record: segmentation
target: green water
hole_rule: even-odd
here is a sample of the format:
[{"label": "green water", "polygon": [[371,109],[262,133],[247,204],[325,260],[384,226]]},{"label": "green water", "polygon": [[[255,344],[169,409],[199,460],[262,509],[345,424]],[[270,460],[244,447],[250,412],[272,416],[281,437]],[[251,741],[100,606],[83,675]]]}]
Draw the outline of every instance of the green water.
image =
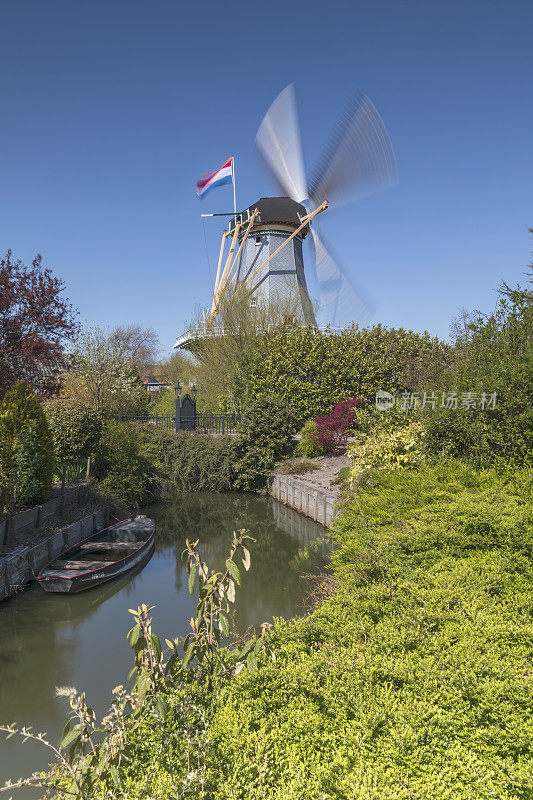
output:
[{"label": "green water", "polygon": [[[185,564],[180,558],[187,539],[199,540],[202,557],[213,569],[222,569],[227,553],[232,531],[246,528],[257,541],[251,547],[252,567],[243,577],[243,583],[235,602],[235,624],[240,631],[277,617],[292,618],[305,612],[302,602],[305,590],[305,582],[295,557],[299,549],[310,542],[324,537],[325,531],[322,526],[283,506],[272,498],[238,494],[196,494],[182,495],[171,503],[159,504],[142,511],[156,520],[156,550],[149,563],[139,572],[125,576],[100,587],[72,596],[44,593],[36,583],[11,600],[0,603],[0,722],[17,722],[47,733],[55,745],[68,715],[65,701],[54,697],[54,687],[68,685],[85,690],[90,704],[100,713],[107,709],[111,688],[124,681],[131,666],[131,652],[125,638],[132,619],[127,610],[143,602],[153,605],[154,631],[162,637],[184,635],[196,601],[188,594]],[[9,777],[14,778],[44,767],[50,760],[41,746],[12,739],[6,742],[2,735],[0,739],[0,786]],[[12,792],[15,798],[39,797],[41,792],[20,790]],[[318,549],[324,558],[328,548],[326,543]],[[308,571],[314,567],[308,562],[303,566]]]}]

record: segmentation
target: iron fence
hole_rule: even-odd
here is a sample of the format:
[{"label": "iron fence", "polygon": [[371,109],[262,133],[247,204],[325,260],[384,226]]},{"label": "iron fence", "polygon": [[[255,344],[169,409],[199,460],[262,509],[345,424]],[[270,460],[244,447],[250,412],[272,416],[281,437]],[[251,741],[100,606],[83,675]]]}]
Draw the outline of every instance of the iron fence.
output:
[{"label": "iron fence", "polygon": [[233,434],[237,432],[238,427],[240,420],[240,414],[226,414],[196,413],[195,428],[196,432],[223,434]]},{"label": "iron fence", "polygon": [[168,430],[176,430],[175,416],[171,414],[119,414],[118,417],[119,421],[129,421],[150,424],[154,424]]},{"label": "iron fence", "polygon": [[[194,417],[188,418],[184,417],[181,421],[181,426],[178,425],[178,429],[193,430],[198,433],[213,434],[219,434],[223,435],[236,433],[240,420],[240,414],[227,414],[197,413]],[[169,414],[118,414],[119,421],[130,421],[148,424],[153,424],[168,430],[177,430],[175,415]]]}]

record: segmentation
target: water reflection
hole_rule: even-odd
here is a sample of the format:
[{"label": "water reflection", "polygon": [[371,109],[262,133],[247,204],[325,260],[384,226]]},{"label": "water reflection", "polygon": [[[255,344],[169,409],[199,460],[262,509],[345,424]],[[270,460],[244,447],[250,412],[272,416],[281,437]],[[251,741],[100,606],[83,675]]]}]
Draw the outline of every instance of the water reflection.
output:
[{"label": "water reflection", "polygon": [[[271,498],[237,494],[191,494],[179,496],[174,502],[143,509],[143,513],[156,519],[156,550],[150,562],[142,568],[105,585],[74,596],[47,594],[34,584],[17,597],[0,604],[0,720],[33,725],[34,729],[47,731],[55,743],[66,718],[65,703],[54,697],[54,686],[73,685],[86,690],[91,704],[101,713],[107,707],[112,686],[123,681],[131,666],[131,654],[125,636],[131,621],[128,609],[144,602],[154,605],[154,629],[162,636],[184,635],[196,601],[188,595],[185,563],[181,557],[187,539],[199,539],[202,558],[214,569],[223,570],[233,530],[246,528],[257,541],[251,545],[252,566],[248,573],[243,573],[243,583],[235,604],[236,627],[240,631],[277,617],[291,618],[303,612],[301,602],[304,589],[294,558],[299,548],[317,538],[322,540],[321,550],[327,552],[323,527],[286,508]],[[6,778],[28,773],[45,765],[47,756],[34,745],[0,739],[0,786]],[[14,795],[21,798],[38,797],[38,793],[23,792]]]}]

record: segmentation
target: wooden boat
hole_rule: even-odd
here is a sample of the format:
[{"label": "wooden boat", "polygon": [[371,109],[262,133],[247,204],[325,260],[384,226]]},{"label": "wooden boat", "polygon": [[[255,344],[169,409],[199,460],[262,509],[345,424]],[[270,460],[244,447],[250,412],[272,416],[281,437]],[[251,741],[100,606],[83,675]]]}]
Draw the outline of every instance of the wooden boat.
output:
[{"label": "wooden boat", "polygon": [[155,521],[144,517],[138,517],[134,519],[125,520],[93,534],[65,551],[42,569],[37,576],[37,580],[42,588],[49,592],[61,592],[76,593],[99,585],[137,566],[144,565],[152,555],[155,539]]}]

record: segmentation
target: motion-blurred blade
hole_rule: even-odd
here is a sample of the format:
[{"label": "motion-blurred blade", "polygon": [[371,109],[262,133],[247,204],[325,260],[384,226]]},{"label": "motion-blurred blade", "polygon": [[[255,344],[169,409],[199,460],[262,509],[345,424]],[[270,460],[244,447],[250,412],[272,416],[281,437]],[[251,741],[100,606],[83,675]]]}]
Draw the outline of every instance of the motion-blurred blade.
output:
[{"label": "motion-blurred blade", "polygon": [[265,116],[260,126],[255,140],[256,146],[266,163],[274,178],[284,194],[299,202],[307,198],[307,190],[295,98],[294,86],[291,84],[284,89],[274,101]]},{"label": "motion-blurred blade", "polygon": [[351,102],[338,124],[331,141],[320,159],[309,186],[309,195],[315,206],[327,198],[331,207],[351,202],[397,182],[397,166],[390,139],[381,117],[367,96],[360,94]]},{"label": "motion-blurred blade", "polygon": [[354,323],[362,327],[368,323],[374,310],[368,300],[364,300],[354,288],[351,282],[335,260],[319,235],[315,227],[311,227],[312,241],[315,253],[316,271],[320,289],[320,298],[319,317],[322,325],[330,325],[335,328],[342,327]]}]

